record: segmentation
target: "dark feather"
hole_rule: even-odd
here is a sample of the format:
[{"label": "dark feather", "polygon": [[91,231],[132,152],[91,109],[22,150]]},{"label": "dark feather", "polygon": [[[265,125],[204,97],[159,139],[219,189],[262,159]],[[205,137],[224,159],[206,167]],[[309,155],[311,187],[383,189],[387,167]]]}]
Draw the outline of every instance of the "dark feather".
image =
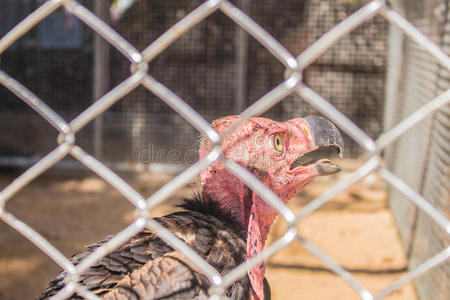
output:
[{"label": "dark feather", "polygon": [[[80,278],[80,282],[93,292],[105,299],[117,300],[122,299],[207,299],[207,290],[210,284],[206,277],[194,266],[189,264],[189,260],[166,244],[155,234],[150,229],[144,229],[123,245],[105,257],[85,272]],[[223,275],[242,263],[246,258],[246,239],[245,231],[231,214],[220,210],[214,201],[205,201],[201,195],[197,194],[192,199],[188,199],[180,206],[186,210],[155,219],[161,224],[182,239]],[[250,286],[249,278],[245,276],[228,288],[226,292],[227,296],[233,299],[247,299]],[[41,300],[49,298],[64,287],[63,283],[65,272],[61,272],[51,284],[37,299]],[[84,258],[110,239],[108,238],[87,247],[87,251],[75,255],[70,260],[77,265]],[[83,299],[77,295],[73,295],[70,299]]]},{"label": "dark feather", "polygon": [[233,229],[237,232],[242,232],[242,238],[246,238],[246,232],[243,228],[243,224],[238,220],[238,218],[231,213],[220,208],[217,201],[213,201],[210,199],[206,199],[202,193],[194,193],[192,198],[184,198],[182,203],[176,206],[184,209],[188,211],[194,211],[199,212],[205,215],[209,215],[221,220],[226,224],[234,227]]}]

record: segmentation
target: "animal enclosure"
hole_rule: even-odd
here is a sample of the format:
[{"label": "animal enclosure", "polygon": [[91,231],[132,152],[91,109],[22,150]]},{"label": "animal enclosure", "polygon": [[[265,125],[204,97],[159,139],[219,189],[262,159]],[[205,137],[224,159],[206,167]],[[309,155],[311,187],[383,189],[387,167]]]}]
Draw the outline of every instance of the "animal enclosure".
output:
[{"label": "animal enclosure", "polygon": [[[75,293],[90,299],[98,299],[76,281],[76,276],[106,253],[98,251],[81,267],[75,267],[67,260],[66,250],[59,249],[52,233],[43,233],[37,218],[30,223],[8,208],[35,179],[55,194],[36,194],[42,197],[57,197],[71,190],[70,183],[53,182],[50,175],[39,181],[40,175],[50,168],[58,176],[70,176],[80,169],[97,174],[128,200],[113,202],[143,213],[169,198],[172,192],[188,183],[196,187],[195,178],[204,166],[196,157],[200,133],[216,143],[219,138],[207,123],[224,115],[239,114],[246,118],[256,114],[282,120],[314,114],[324,115],[335,123],[345,135],[345,155],[349,162],[357,161],[356,166],[345,169],[347,175],[334,178],[332,186],[321,186],[319,194],[307,190],[299,208],[287,207],[277,198],[263,193],[265,200],[275,207],[290,226],[278,226],[271,245],[252,262],[259,262],[288,245],[301,245],[304,249],[284,260],[268,260],[273,266],[284,263],[284,278],[295,279],[291,272],[297,258],[308,251],[320,261],[322,268],[335,273],[362,299],[382,299],[412,281],[419,299],[446,299],[448,295],[450,243],[449,200],[450,165],[449,16],[449,2],[442,1],[393,1],[389,5],[382,1],[337,0],[273,1],[137,1],[117,19],[109,17],[110,1],[16,1],[0,0],[0,164],[5,170],[18,167],[24,170],[16,180],[3,178],[0,200],[0,218],[43,251],[55,263],[74,276],[60,294],[63,298]],[[326,249],[317,247],[297,225],[334,201],[340,195],[369,178],[376,178],[378,192],[388,191],[388,200],[406,252],[407,264],[399,277],[370,289],[348,269],[359,267],[345,265]],[[171,243],[176,243],[176,237],[160,230],[149,217],[128,214],[125,229],[117,224],[104,231],[119,234],[104,247],[108,252],[147,225]],[[183,244],[173,244],[221,287],[244,275],[249,267],[245,266],[221,278]],[[88,190],[99,198],[98,211],[106,211],[103,197],[119,198],[96,181]],[[143,187],[121,171],[153,174],[148,178],[161,183]],[[249,172],[233,170],[250,187],[264,192],[264,188]],[[332,299],[348,298],[346,292],[336,288]],[[154,173],[159,170],[175,173],[162,180]],[[75,222],[94,217],[86,213],[66,222]],[[105,219],[114,224],[114,211],[108,210]],[[284,287],[282,282],[271,286],[275,294]],[[361,192],[353,191],[360,198],[368,197]],[[10,299],[1,290],[0,299]],[[61,207],[54,212],[67,213]],[[44,221],[56,227],[61,224]]]}]

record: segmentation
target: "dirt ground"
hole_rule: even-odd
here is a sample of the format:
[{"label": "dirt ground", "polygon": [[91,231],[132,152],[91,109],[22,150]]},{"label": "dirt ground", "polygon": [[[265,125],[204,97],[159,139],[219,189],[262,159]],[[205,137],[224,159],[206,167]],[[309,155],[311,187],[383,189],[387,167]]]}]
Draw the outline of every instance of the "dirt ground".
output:
[{"label": "dirt ground", "polygon": [[[300,222],[298,228],[301,236],[309,240],[350,271],[357,280],[373,292],[379,291],[405,273],[407,260],[398,235],[393,218],[388,208],[382,181],[373,174],[333,199],[317,211]],[[68,176],[72,172],[58,170],[56,174],[47,174],[34,181],[7,202],[6,209],[35,229],[66,256],[82,251],[84,246],[118,232],[133,221],[133,206],[110,186],[95,176]],[[341,299],[350,300],[359,298],[355,292],[340,278],[329,271],[327,267],[311,254],[299,242],[295,241],[267,260],[267,277],[271,286],[273,299],[332,300]],[[33,299],[59,271],[59,267],[31,243],[0,220],[0,299],[9,300]],[[299,193],[288,205],[297,213],[306,204],[358,165],[358,162],[346,162],[344,171],[331,178],[320,178]],[[143,195],[148,196],[170,179],[172,175],[144,173],[125,177],[126,181]],[[152,217],[174,211],[173,204],[199,190],[198,181],[193,181],[152,212]],[[384,299],[413,300],[417,297],[411,283]],[[282,236],[287,226],[279,218],[272,229],[269,243]],[[18,174],[0,174],[0,189],[10,183]]]}]

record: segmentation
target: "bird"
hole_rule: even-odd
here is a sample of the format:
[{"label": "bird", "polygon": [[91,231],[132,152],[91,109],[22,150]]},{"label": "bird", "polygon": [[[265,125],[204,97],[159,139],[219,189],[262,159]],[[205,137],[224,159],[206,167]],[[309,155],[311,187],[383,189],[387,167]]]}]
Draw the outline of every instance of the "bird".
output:
[{"label": "bird", "polygon": [[[239,116],[233,115],[220,118],[211,123],[212,128],[219,134],[229,133],[220,142],[223,158],[215,160],[200,172],[202,190],[180,204],[181,210],[154,219],[182,240],[223,276],[245,261],[261,253],[277,212],[256,193],[229,171],[223,159],[234,161],[249,171],[285,203],[317,176],[331,175],[341,170],[340,166],[333,161],[337,158],[342,158],[344,148],[342,138],[336,126],[324,117],[312,116],[280,122],[261,117],[243,119]],[[184,255],[167,244],[150,228],[145,228],[92,266],[79,277],[79,282],[102,299],[110,300],[129,299],[208,299],[211,283],[206,275]],[[265,277],[265,268],[263,263],[252,268],[241,278],[226,288],[224,295],[230,299],[270,300],[270,287]],[[41,300],[50,298],[63,288],[66,272],[62,271],[36,299]],[[86,251],[74,255],[70,260],[75,265],[112,238],[108,237],[88,247]],[[216,145],[203,135],[199,144],[199,158],[204,160]],[[74,293],[70,299],[84,299]]]}]

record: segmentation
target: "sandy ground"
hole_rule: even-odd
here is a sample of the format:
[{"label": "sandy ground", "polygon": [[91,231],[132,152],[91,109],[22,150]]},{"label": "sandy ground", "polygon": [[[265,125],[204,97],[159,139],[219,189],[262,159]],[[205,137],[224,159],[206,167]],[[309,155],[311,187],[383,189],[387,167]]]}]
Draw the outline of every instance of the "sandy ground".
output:
[{"label": "sandy ground", "polygon": [[[374,174],[337,196],[317,211],[299,222],[298,227],[300,235],[324,251],[352,273],[359,282],[373,292],[379,291],[403,275],[406,269],[406,258],[393,219],[386,202],[386,193],[379,178]],[[133,208],[117,191],[95,176],[71,177],[60,172],[56,174],[48,174],[38,178],[7,202],[6,210],[34,228],[67,257],[82,250],[84,246],[99,240],[107,235],[117,233],[134,219]],[[323,263],[310,253],[296,240],[267,260],[267,277],[272,289],[273,299],[278,300],[294,299],[311,300],[361,299],[341,278],[331,273]],[[33,299],[59,271],[59,267],[31,243],[0,220],[0,299],[10,300]],[[300,211],[311,199],[324,192],[329,186],[348,173],[344,171],[334,177],[317,180],[301,192],[288,205],[296,212]],[[172,177],[166,174],[142,174],[126,177],[126,181],[143,195],[149,195]],[[174,210],[173,204],[199,190],[199,182],[193,181],[152,212],[152,216],[162,215]],[[384,299],[415,300],[413,285],[409,284]],[[286,224],[279,218],[272,229],[269,244],[281,237],[286,229]],[[0,189],[10,183],[18,174],[0,175]],[[346,171],[353,169],[357,163],[346,163]]]}]

